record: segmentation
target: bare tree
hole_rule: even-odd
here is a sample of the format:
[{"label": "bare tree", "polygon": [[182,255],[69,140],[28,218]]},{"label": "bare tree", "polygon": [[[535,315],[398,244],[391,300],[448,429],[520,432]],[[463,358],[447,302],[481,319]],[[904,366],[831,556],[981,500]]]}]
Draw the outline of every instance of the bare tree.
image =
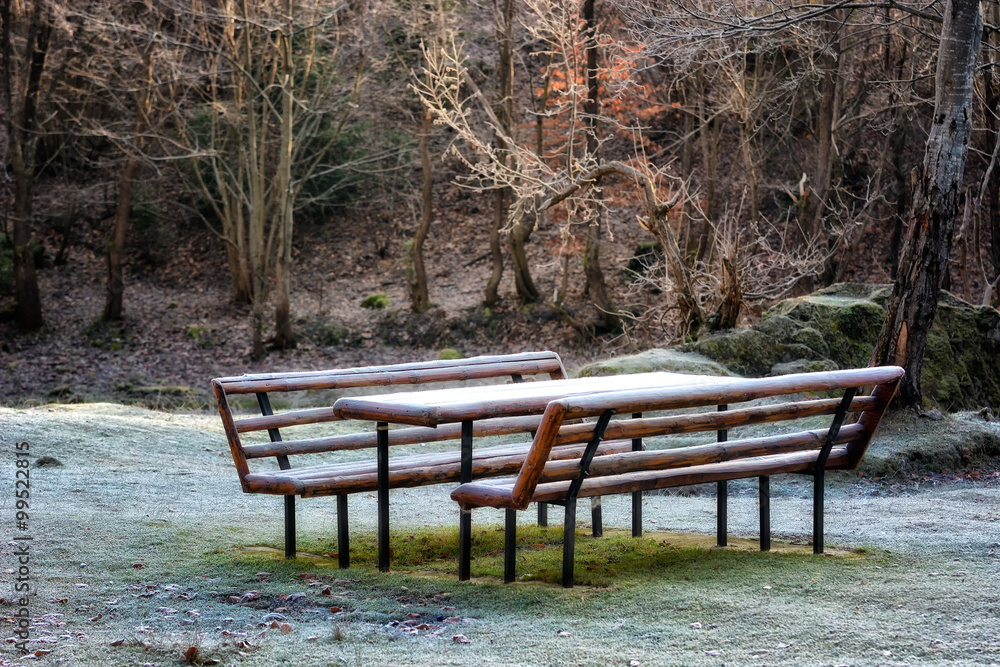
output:
[{"label": "bare tree", "polygon": [[294,218],[297,208],[323,200],[345,184],[344,165],[331,159],[355,110],[364,64],[361,44],[342,41],[342,25],[352,18],[360,25],[365,17],[343,15],[350,10],[325,3],[297,4],[290,0],[225,0],[218,5],[191,0],[188,6],[177,1],[173,11],[187,19],[184,36],[171,45],[180,74],[164,103],[173,102],[173,115],[182,151],[196,156],[184,173],[211,208],[227,246],[237,299],[248,297],[252,305],[253,357],[264,355],[264,309],[273,281],[276,291],[274,344],[280,348],[296,345],[291,323],[290,291]]},{"label": "bare tree", "polygon": [[31,229],[33,189],[36,176],[36,155],[42,82],[53,31],[53,12],[48,0],[21,2],[0,0],[2,54],[7,142],[14,184],[14,209],[11,217],[14,279],[17,304],[17,323],[22,330],[33,330],[43,326],[42,307],[33,254],[34,240]]}]

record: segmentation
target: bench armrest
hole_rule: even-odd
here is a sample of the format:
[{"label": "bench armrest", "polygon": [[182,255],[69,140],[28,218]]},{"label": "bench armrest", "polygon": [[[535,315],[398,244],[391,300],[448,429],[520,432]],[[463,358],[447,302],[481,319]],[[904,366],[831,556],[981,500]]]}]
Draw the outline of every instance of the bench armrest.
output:
[{"label": "bench armrest", "polygon": [[511,487],[502,487],[485,483],[465,483],[452,492],[451,498],[457,502],[463,510],[469,510],[478,507],[492,507],[506,509],[525,509],[514,504]]}]

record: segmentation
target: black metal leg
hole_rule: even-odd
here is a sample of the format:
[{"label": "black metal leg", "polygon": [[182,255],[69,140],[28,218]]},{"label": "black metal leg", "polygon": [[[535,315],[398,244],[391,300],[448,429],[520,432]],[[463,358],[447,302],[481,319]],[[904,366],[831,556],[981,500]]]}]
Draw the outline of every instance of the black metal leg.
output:
[{"label": "black metal leg", "polygon": [[760,525],[759,529],[760,537],[760,551],[770,551],[770,493],[769,476],[761,476],[759,479],[759,509]]},{"label": "black metal leg", "polygon": [[576,497],[565,501],[564,537],[563,550],[563,564],[562,585],[565,589],[573,587],[574,560],[575,542],[576,518]]},{"label": "black metal leg", "polygon": [[642,491],[632,492],[632,537],[640,537],[642,534]]},{"label": "black metal leg", "polygon": [[338,562],[340,569],[348,569],[350,565],[349,534],[348,529],[348,494],[338,494],[337,499],[338,539]]},{"label": "black metal leg", "polygon": [[466,510],[462,509],[460,513],[459,538],[459,580],[464,581],[469,580],[471,576],[471,510]]},{"label": "black metal leg", "polygon": [[377,496],[378,508],[377,512],[378,534],[378,570],[385,572],[390,568],[389,522],[389,483],[388,460],[388,424],[384,422],[377,422]]},{"label": "black metal leg", "polygon": [[[642,491],[636,491],[631,494],[632,498],[632,537],[640,537],[642,533]],[[632,451],[643,451],[643,442],[641,438],[636,438],[632,440]],[[642,419],[642,413],[632,413],[632,419]]]},{"label": "black metal leg", "polygon": [[548,527],[548,504],[543,502],[537,503],[538,518],[537,520],[540,527]]},{"label": "black metal leg", "polygon": [[822,554],[824,550],[824,499],[825,473],[823,469],[819,469],[814,474],[813,523],[814,523],[813,532],[813,547],[814,554]]},{"label": "black metal leg", "polygon": [[516,556],[516,510],[508,509],[505,512],[505,531],[504,554],[504,582],[507,583],[513,582],[515,578]]},{"label": "black metal leg", "polygon": [[296,538],[295,515],[295,495],[286,495],[284,498],[284,508],[285,550],[285,559],[294,559],[296,555]]},{"label": "black metal leg", "polygon": [[593,536],[596,538],[603,536],[602,504],[602,500],[600,496],[595,496],[591,498],[591,504],[592,524]]},{"label": "black metal leg", "polygon": [[[471,578],[471,510],[462,509],[460,513],[459,538],[459,578],[462,582]],[[472,420],[466,420],[462,422],[461,441],[461,459],[460,482],[464,484],[472,481],[472,462],[473,424]]]},{"label": "black metal leg", "polygon": [[728,508],[728,482],[724,480],[717,482],[717,546],[724,547],[728,545],[728,518],[727,514]]},{"label": "black metal leg", "polygon": [[[717,546],[724,547],[728,545],[728,480],[717,481]],[[728,429],[721,429],[717,431],[717,442],[725,442],[728,440]],[[728,405],[724,404],[719,404],[716,409],[720,412],[728,410]]]}]

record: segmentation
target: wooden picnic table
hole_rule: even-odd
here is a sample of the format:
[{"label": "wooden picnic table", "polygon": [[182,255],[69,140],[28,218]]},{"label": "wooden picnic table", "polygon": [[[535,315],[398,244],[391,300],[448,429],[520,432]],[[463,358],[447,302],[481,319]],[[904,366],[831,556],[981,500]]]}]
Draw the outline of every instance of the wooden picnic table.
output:
[{"label": "wooden picnic table", "polygon": [[[543,414],[550,401],[616,391],[693,386],[724,382],[730,378],[663,372],[637,374],[471,387],[341,398],[333,405],[333,412],[340,419],[376,421],[378,484],[378,530],[379,570],[389,570],[389,424],[434,427],[452,423],[461,423],[461,484],[472,482],[473,425],[478,420]],[[471,512],[463,509],[460,521],[460,551],[467,548],[471,526]],[[464,553],[460,553],[460,577],[468,579],[468,573],[461,571],[468,567],[469,560]]]}]

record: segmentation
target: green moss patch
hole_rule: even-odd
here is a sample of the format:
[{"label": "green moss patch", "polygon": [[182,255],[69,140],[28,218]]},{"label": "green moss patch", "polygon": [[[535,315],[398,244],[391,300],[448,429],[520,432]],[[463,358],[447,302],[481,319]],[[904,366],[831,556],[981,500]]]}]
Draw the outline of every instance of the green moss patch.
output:
[{"label": "green moss patch", "polygon": [[[742,568],[757,565],[767,568],[789,566],[788,557],[813,558],[810,545],[772,542],[771,552],[761,553],[756,539],[730,538],[728,547],[715,547],[715,536],[681,533],[646,533],[642,538],[632,538],[630,533],[621,530],[607,531],[601,538],[594,538],[586,530],[578,530],[576,536],[574,585],[602,588],[633,583],[655,577],[686,577],[690,579],[717,576],[720,569],[738,562]],[[457,576],[458,548],[458,528],[442,527],[414,530],[391,537],[390,550],[392,571],[427,576]],[[561,584],[563,531],[561,526],[542,528],[535,525],[518,526],[516,578],[521,582],[536,581],[553,584]],[[503,580],[503,526],[484,526],[473,528],[471,572],[474,578]],[[374,570],[377,566],[377,538],[372,533],[353,538],[351,546],[351,566]],[[307,540],[314,550],[296,554],[298,558],[318,567],[338,568],[336,540]],[[246,557],[282,560],[285,554],[282,547],[255,545],[233,549],[238,558]],[[823,558],[851,559],[866,558],[864,551],[828,548]]]}]

